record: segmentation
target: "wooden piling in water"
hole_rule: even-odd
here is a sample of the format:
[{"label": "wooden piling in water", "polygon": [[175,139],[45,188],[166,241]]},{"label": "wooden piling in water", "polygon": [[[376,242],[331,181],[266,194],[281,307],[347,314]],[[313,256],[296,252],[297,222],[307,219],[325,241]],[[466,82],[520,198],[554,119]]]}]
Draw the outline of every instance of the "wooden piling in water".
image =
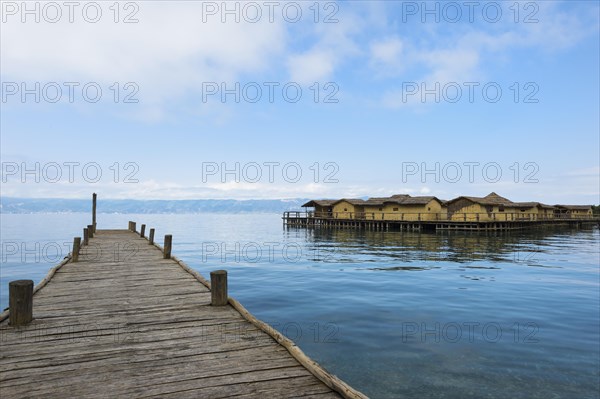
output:
[{"label": "wooden piling in water", "polygon": [[95,193],[93,193],[92,214],[92,218],[93,234],[96,230],[96,212],[97,198],[97,194]]},{"label": "wooden piling in water", "polygon": [[78,258],[80,250],[81,244],[81,238],[79,237],[74,237],[73,243],[72,254],[72,261],[74,262],[78,262]]},{"label": "wooden piling in water", "polygon": [[172,243],[172,235],[165,235],[164,240],[164,259],[170,259],[171,255]]},{"label": "wooden piling in water", "polygon": [[33,318],[33,280],[16,280],[9,283],[9,324],[12,326],[23,326],[29,324]]},{"label": "wooden piling in water", "polygon": [[227,274],[227,270],[218,270],[210,272],[211,284],[211,305],[216,306],[224,306],[228,304],[228,295]]},{"label": "wooden piling in water", "polygon": [[145,237],[145,231],[146,225],[144,224],[141,225],[140,233],[140,237]]}]

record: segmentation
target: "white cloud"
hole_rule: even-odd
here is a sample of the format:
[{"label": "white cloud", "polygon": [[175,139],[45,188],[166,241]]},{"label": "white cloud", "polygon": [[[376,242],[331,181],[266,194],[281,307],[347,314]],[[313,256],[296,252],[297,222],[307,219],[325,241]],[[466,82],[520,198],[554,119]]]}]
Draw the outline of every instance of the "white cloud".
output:
[{"label": "white cloud", "polygon": [[[538,21],[537,23],[524,23],[524,19],[534,10],[524,2],[520,4],[519,22],[515,23],[512,9],[508,3],[504,5],[505,17],[497,24],[473,24],[457,26],[453,31],[447,23],[416,25],[421,34],[415,34],[415,31],[406,31],[401,35],[397,26],[390,22],[388,29],[388,38],[373,42],[369,56],[369,64],[375,74],[382,74],[387,67],[388,76],[396,67],[396,75],[402,75],[402,82],[411,81],[424,82],[431,88],[437,81],[442,85],[451,82],[479,81],[488,78],[485,66],[513,61],[514,51],[525,48],[544,51],[560,51],[575,45],[584,38],[598,33],[599,20],[593,16],[598,14],[598,5],[580,7],[561,2],[539,2],[534,4],[539,7],[533,15]],[[423,109],[423,104],[419,96],[414,96],[408,101],[402,101],[402,89],[398,85],[389,88],[381,97],[381,104],[387,107],[396,108],[416,105],[416,109]]]},{"label": "white cloud", "polygon": [[375,41],[370,44],[370,62],[372,67],[376,69],[385,68],[392,68],[397,69],[403,65],[403,61],[402,59],[404,46],[402,41],[398,36],[386,37],[382,40]]},{"label": "white cloud", "polygon": [[269,70],[271,60],[284,53],[286,38],[284,21],[269,22],[265,17],[258,23],[221,23],[217,15],[202,22],[202,2],[139,2],[138,24],[113,23],[110,3],[103,3],[104,17],[96,24],[87,23],[80,16],[71,24],[65,17],[58,23],[21,23],[18,17],[12,17],[2,24],[1,46],[3,81],[63,81],[94,82],[109,85],[113,82],[136,82],[140,89],[140,103],[149,107],[160,106],[185,94],[192,94],[201,100],[199,92],[203,82],[233,81],[248,73],[258,73]]},{"label": "white cloud", "polygon": [[431,83],[438,82],[443,85],[449,82],[460,82],[471,81],[478,78],[478,74],[477,67],[479,66],[480,56],[478,51],[474,49],[467,49],[460,48],[456,49],[452,49],[436,50],[426,53],[421,54],[420,56],[424,63],[428,66],[430,71],[429,75],[423,79]]},{"label": "white cloud", "polygon": [[310,85],[316,82],[322,82],[326,81],[331,77],[334,70],[334,63],[333,54],[320,50],[314,50],[304,53],[290,56],[288,60],[288,66],[290,73],[290,80],[301,85]]},{"label": "white cloud", "polygon": [[[597,5],[571,6],[563,2],[538,2],[537,23],[514,23],[508,2],[504,7],[505,17],[499,24],[418,24],[414,27],[398,23],[398,9],[383,2],[340,2],[340,11],[334,16],[340,21],[332,24],[313,23],[312,3],[303,3],[303,23],[291,24],[277,16],[272,24],[264,14],[259,23],[233,22],[222,23],[218,14],[203,22],[202,2],[175,1],[139,2],[138,24],[113,23],[110,3],[103,3],[104,16],[98,24],[85,23],[79,13],[75,23],[68,23],[65,18],[59,23],[21,23],[17,14],[1,24],[0,46],[3,81],[96,81],[108,86],[114,82],[138,82],[141,109],[137,111],[136,118],[152,121],[165,117],[165,107],[182,98],[201,101],[202,82],[228,82],[271,73],[271,78],[279,79],[286,71],[290,80],[303,84],[340,79],[340,71],[346,66],[351,73],[368,65],[376,76],[394,76],[432,83],[471,80],[484,77],[484,65],[511,58],[511,50],[527,47],[558,50],[571,46],[598,30]],[[394,107],[407,105],[397,101],[398,88],[392,83],[384,85],[383,105]],[[521,20],[527,14],[521,2]],[[321,19],[328,13],[321,9]]]},{"label": "white cloud", "polygon": [[595,166],[591,167],[578,169],[566,172],[561,175],[567,177],[591,177],[597,179],[596,183],[600,186],[600,166]]},{"label": "white cloud", "polygon": [[569,2],[549,1],[535,3],[540,8],[534,17],[539,22],[535,23],[523,23],[519,24],[521,31],[519,36],[514,35],[514,45],[539,46],[547,50],[560,50],[574,45],[589,34],[597,34],[600,22],[598,18],[599,8],[598,3],[588,2]]},{"label": "white cloud", "polygon": [[[295,50],[287,56],[287,69],[291,80],[301,84],[311,84],[315,82],[322,83],[336,79],[335,73],[350,58],[361,54],[361,50],[356,41],[356,37],[364,32],[366,16],[357,14],[354,4],[344,3],[343,14],[335,14],[339,21],[335,23],[316,23],[306,26],[310,33],[311,40],[307,49]],[[312,7],[312,3],[304,3],[305,7]]]},{"label": "white cloud", "polygon": [[284,183],[266,183],[232,182],[192,186],[178,182],[147,180],[135,184],[113,183],[70,183],[66,182],[50,183],[43,182],[36,184],[9,183],[3,184],[2,196],[7,197],[42,198],[87,198],[91,192],[100,192],[104,198],[121,199],[133,198],[154,199],[200,199],[204,198],[217,199],[235,198],[240,199],[265,199],[319,197],[342,197],[347,195],[346,187],[341,187],[337,185],[317,183],[300,183],[296,184]]},{"label": "white cloud", "polygon": [[402,52],[403,47],[402,42],[399,38],[395,37],[394,38],[390,38],[383,41],[372,44],[371,48],[371,52],[374,59],[381,62],[391,64],[396,63],[398,59]]}]

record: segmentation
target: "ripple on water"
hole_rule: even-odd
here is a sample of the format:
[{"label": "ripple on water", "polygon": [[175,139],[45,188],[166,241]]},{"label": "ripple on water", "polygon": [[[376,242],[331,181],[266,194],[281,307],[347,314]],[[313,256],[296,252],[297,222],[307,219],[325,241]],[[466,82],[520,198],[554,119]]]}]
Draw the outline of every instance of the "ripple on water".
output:
[{"label": "ripple on water", "polygon": [[[100,228],[123,228],[130,219],[156,228],[156,237],[173,232],[174,253],[207,277],[211,269],[229,269],[231,295],[240,300],[249,310],[296,341],[301,348],[335,374],[374,398],[598,398],[600,340],[598,303],[600,296],[598,253],[600,249],[599,229],[563,230],[491,234],[455,233],[369,232],[352,230],[282,229],[280,215],[231,215],[213,214],[191,215],[99,215]],[[88,221],[88,214],[65,215],[2,215],[2,240],[70,241]],[[2,264],[0,276],[2,287],[15,277],[39,280],[55,262],[38,262],[10,259]],[[217,243],[231,249],[237,245],[279,243],[271,257],[266,251],[256,260],[250,260],[241,253],[224,257],[204,251],[207,243]],[[301,256],[296,259],[281,251],[285,244],[301,250]],[[7,306],[6,290],[0,290],[0,305]]]}]

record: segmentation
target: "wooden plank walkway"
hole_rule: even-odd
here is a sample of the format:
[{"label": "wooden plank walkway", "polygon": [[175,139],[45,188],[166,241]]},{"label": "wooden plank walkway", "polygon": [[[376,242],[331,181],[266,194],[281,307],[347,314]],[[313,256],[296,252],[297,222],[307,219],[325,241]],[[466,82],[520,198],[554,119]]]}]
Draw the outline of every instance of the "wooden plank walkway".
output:
[{"label": "wooden plank walkway", "polygon": [[[10,327],[7,319],[0,323],[0,398],[43,397],[128,397],[194,398],[267,397],[337,398],[341,396],[312,373],[275,339],[245,317],[230,304],[219,307],[210,305],[212,293],[176,259],[163,259],[163,252],[136,233],[125,230],[98,230],[87,247],[82,250],[77,263],[66,262],[33,297],[33,321],[25,327]],[[346,395],[343,391],[343,397],[364,397],[359,393]]]}]

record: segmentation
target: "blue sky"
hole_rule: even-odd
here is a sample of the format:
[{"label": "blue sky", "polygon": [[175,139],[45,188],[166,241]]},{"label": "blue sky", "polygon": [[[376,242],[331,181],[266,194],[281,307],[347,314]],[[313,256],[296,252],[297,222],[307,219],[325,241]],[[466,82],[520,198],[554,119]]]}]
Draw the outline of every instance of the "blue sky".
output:
[{"label": "blue sky", "polygon": [[[551,203],[600,203],[599,47],[599,3],[594,1],[492,2],[400,2],[390,1],[312,2],[227,2],[232,14],[223,13],[222,2],[139,1],[119,4],[118,16],[112,2],[79,2],[69,21],[68,8],[57,9],[43,2],[28,2],[32,14],[25,13],[20,2],[2,2],[0,76],[2,83],[1,124],[2,196],[87,198],[93,190],[106,198],[170,199],[185,198],[336,198],[402,193],[435,195],[446,200],[459,195],[484,195],[492,191],[516,200],[535,200]],[[303,91],[297,102],[290,102],[298,87]],[[95,88],[103,92],[93,104]],[[232,91],[222,99],[222,88]],[[126,94],[136,102],[124,102]]]}]

